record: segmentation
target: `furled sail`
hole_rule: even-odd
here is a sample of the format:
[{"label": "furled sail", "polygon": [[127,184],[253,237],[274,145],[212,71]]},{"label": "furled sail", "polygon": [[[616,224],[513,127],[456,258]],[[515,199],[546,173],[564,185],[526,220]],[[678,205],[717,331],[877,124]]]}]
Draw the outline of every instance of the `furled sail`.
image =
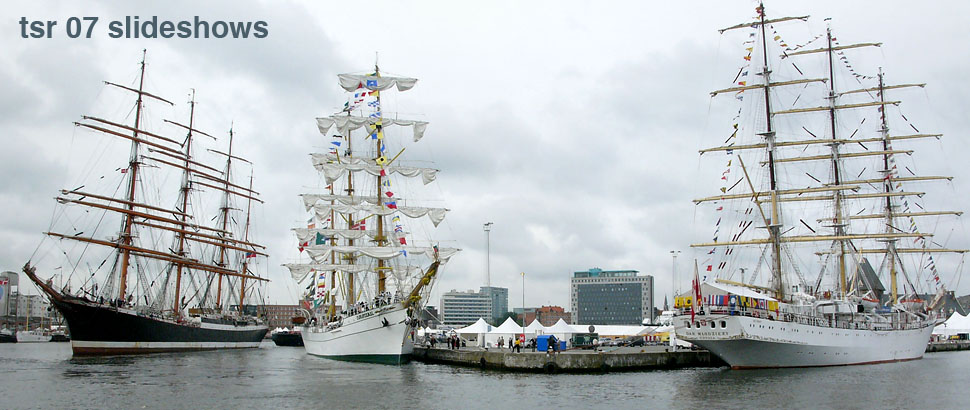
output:
[{"label": "furled sail", "polygon": [[[312,245],[306,249],[313,260],[319,263],[329,263],[332,251],[340,254],[359,255],[381,260],[388,260],[400,257],[420,255],[429,257],[433,257],[435,251],[434,247],[395,246],[381,247],[374,246],[322,245]],[[446,262],[449,258],[459,251],[459,249],[453,248],[438,248],[438,258],[442,263]]]},{"label": "furled sail", "polygon": [[346,91],[350,92],[360,88],[365,88],[371,90],[382,91],[396,86],[398,91],[406,91],[414,87],[418,80],[414,78],[402,77],[380,76],[380,77],[368,74],[338,74],[339,84]]},{"label": "furled sail", "polygon": [[325,219],[328,214],[333,211],[346,215],[353,214],[357,212],[365,212],[371,215],[379,215],[383,216],[392,214],[398,212],[406,216],[413,218],[419,218],[426,215],[436,227],[445,217],[447,209],[443,208],[435,208],[404,206],[400,206],[393,208],[371,205],[367,204],[353,205],[319,203],[312,206],[315,211],[318,218]]},{"label": "furled sail", "polygon": [[383,168],[375,164],[370,160],[366,160],[359,158],[354,158],[350,159],[341,157],[338,162],[336,155],[330,154],[318,154],[316,153],[311,155],[314,166],[317,170],[323,172],[328,184],[342,177],[348,172],[365,172],[373,176],[382,175],[382,171],[386,174],[398,174],[408,177],[415,177],[421,175],[423,184],[427,185],[435,180],[438,170],[430,168],[410,167],[390,165]]},{"label": "furled sail", "polygon": [[331,116],[329,117],[317,117],[318,130],[325,135],[333,126],[343,135],[347,135],[350,131],[359,129],[365,126],[372,130],[376,128],[376,124],[380,123],[381,127],[392,126],[390,125],[398,126],[413,127],[414,138],[414,142],[419,141],[423,136],[429,122],[416,120],[408,120],[388,118],[362,117],[354,116]]}]

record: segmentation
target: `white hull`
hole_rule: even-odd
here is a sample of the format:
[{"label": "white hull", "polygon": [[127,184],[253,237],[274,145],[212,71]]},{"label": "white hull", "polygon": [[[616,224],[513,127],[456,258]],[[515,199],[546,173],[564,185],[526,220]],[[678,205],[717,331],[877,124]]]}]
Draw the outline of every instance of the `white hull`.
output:
[{"label": "white hull", "polygon": [[326,326],[313,326],[300,328],[307,354],[341,360],[372,362],[398,364],[407,362],[413,350],[413,341],[410,336],[413,329],[408,320],[407,309],[399,302],[343,319],[341,326],[328,330]]},{"label": "white hull", "polygon": [[922,358],[933,329],[932,323],[926,321],[926,326],[901,330],[888,330],[846,329],[771,320],[742,316],[712,315],[696,316],[691,327],[686,327],[691,318],[687,315],[676,318],[676,332],[678,337],[711,351],[735,369],[752,368],[809,367],[869,364],[913,360]]},{"label": "white hull", "polygon": [[18,331],[16,334],[18,343],[48,342],[49,342],[51,338],[50,334],[46,334],[42,332],[28,331]]}]

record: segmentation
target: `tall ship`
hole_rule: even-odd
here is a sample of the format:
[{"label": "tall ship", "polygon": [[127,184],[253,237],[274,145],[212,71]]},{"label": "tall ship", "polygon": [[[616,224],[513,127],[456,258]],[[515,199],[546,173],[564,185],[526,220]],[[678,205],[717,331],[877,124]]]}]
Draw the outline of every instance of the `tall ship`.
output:
[{"label": "tall ship", "polygon": [[376,65],[371,73],[338,75],[339,83],[349,96],[340,112],[316,120],[328,151],[312,153],[310,157],[325,186],[319,192],[302,194],[302,201],[309,215],[307,226],[294,229],[305,262],[286,264],[296,282],[308,284],[309,294],[304,302],[308,320],[300,328],[307,354],[341,360],[397,364],[408,362],[412,352],[417,318],[428,298],[442,265],[460,249],[440,246],[435,230],[449,210],[434,206],[434,181],[438,171],[423,161],[405,156],[404,152],[423,138],[428,122],[402,119],[384,110],[385,100],[394,88],[401,93],[413,88],[418,79],[382,74]]},{"label": "tall ship", "polygon": [[937,311],[945,294],[943,277],[951,277],[967,249],[947,249],[947,241],[958,233],[948,221],[962,213],[932,208],[924,191],[949,181],[952,177],[919,173],[922,158],[913,149],[942,136],[921,132],[899,99],[925,84],[888,84],[881,67],[864,68],[861,56],[882,43],[841,43],[828,22],[825,32],[809,38],[787,38],[781,28],[805,23],[810,16],[769,18],[761,5],[752,20],[719,31],[738,33],[738,69],[725,76],[732,86],[712,92],[712,98],[727,97],[729,107],[711,111],[724,119],[731,118],[714,146],[699,151],[703,159],[714,161],[704,169],[716,176],[714,195],[694,200],[699,214],[714,219],[712,241],[690,245],[698,252],[692,291],[677,298],[676,336],[711,351],[735,368],[811,367],[895,362],[922,358],[934,326],[941,320]]},{"label": "tall ship", "polygon": [[[138,78],[131,86],[105,82],[106,88],[134,95],[135,107],[124,109],[133,120],[129,123],[86,115],[74,125],[95,135],[78,137],[96,139],[81,146],[100,148],[85,173],[90,176],[77,187],[61,190],[56,198],[58,205],[45,239],[23,270],[46,295],[68,324],[74,355],[103,355],[257,347],[269,329],[257,317],[255,302],[266,279],[252,272],[258,258],[265,256],[265,248],[250,239],[250,212],[254,202],[262,202],[252,187],[252,165],[233,151],[233,131],[228,132],[227,150],[202,149],[203,143],[219,140],[195,126],[195,91],[191,92],[187,124],[146,115],[149,106],[175,106],[171,101],[145,90],[145,61],[143,52]],[[235,181],[237,171],[244,171],[249,168],[244,183]],[[130,145],[126,159],[114,157],[126,151],[116,140]],[[44,280],[38,270],[48,272]]]}]

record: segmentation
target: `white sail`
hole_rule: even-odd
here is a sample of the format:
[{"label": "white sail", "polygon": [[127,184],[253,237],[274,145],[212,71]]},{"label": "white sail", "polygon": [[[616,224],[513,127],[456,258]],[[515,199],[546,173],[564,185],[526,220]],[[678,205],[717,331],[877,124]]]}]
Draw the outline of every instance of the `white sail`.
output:
[{"label": "white sail", "polygon": [[[381,260],[389,260],[397,258],[406,258],[409,256],[418,256],[433,257],[435,252],[434,247],[421,247],[409,246],[391,247],[334,245],[311,245],[305,249],[313,260],[319,263],[329,263],[332,252],[348,255],[360,255]],[[455,248],[438,248],[438,259],[444,264],[452,256],[461,250]]]},{"label": "white sail", "polygon": [[423,183],[427,185],[435,180],[438,170],[432,168],[410,167],[393,165],[381,167],[375,163],[372,159],[352,158],[353,159],[342,158],[338,161],[336,156],[332,154],[312,154],[311,157],[315,168],[319,171],[323,173],[328,184],[346,175],[347,172],[365,172],[370,175],[375,177],[382,174],[389,175],[397,174],[408,177],[412,177],[421,176]]},{"label": "white sail", "polygon": [[[317,240],[318,234],[329,240],[331,238],[335,236],[344,239],[351,239],[355,240],[365,238],[372,240],[378,236],[378,231],[371,229],[364,230],[350,229],[313,228],[295,228],[293,229],[301,243],[311,243]],[[385,233],[385,236],[389,236],[393,239],[397,239],[394,234],[398,232],[391,234]],[[402,230],[401,234],[407,234],[408,232]]]},{"label": "white sail", "polygon": [[414,78],[386,76],[376,76],[368,74],[338,74],[339,83],[342,88],[348,92],[363,88],[370,90],[382,91],[395,86],[397,87],[398,91],[406,91],[414,87],[418,80]]},{"label": "white sail", "polygon": [[404,126],[413,128],[413,141],[416,142],[422,138],[427,128],[428,122],[424,121],[386,118],[363,117],[353,116],[330,116],[330,117],[317,117],[318,130],[323,134],[326,135],[332,127],[336,126],[336,128],[341,135],[348,135],[351,131],[359,129],[363,127],[368,127],[368,131],[374,131],[378,122],[384,127],[391,126]]},{"label": "white sail", "polygon": [[[319,272],[337,271],[347,273],[376,273],[374,266],[370,265],[342,264],[314,263],[308,264],[284,264],[290,270],[291,276],[295,281],[300,282],[304,281],[309,273],[314,271]],[[414,266],[409,267],[395,267],[384,271],[389,271],[396,276],[413,276],[422,272],[422,268]]]},{"label": "white sail", "polygon": [[447,212],[446,208],[436,208],[405,206],[401,206],[394,208],[367,204],[353,205],[318,203],[307,209],[312,208],[316,213],[317,218],[321,219],[325,219],[331,211],[346,215],[350,215],[361,212],[365,212],[371,215],[387,216],[395,213],[399,213],[412,218],[419,218],[427,215],[430,221],[436,226],[444,219]]}]

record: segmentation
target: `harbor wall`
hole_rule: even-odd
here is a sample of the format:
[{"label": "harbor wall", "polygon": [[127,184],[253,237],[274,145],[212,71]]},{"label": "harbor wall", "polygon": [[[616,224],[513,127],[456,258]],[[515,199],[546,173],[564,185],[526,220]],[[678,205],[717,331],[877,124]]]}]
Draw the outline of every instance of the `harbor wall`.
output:
[{"label": "harbor wall", "polygon": [[514,353],[507,351],[461,350],[415,347],[412,357],[413,360],[429,363],[446,364],[509,371],[551,373],[597,373],[615,371],[627,371],[697,367],[714,367],[727,366],[724,362],[709,352],[684,350],[670,352],[622,351],[610,352],[574,351],[551,354],[543,352],[528,352]]}]

